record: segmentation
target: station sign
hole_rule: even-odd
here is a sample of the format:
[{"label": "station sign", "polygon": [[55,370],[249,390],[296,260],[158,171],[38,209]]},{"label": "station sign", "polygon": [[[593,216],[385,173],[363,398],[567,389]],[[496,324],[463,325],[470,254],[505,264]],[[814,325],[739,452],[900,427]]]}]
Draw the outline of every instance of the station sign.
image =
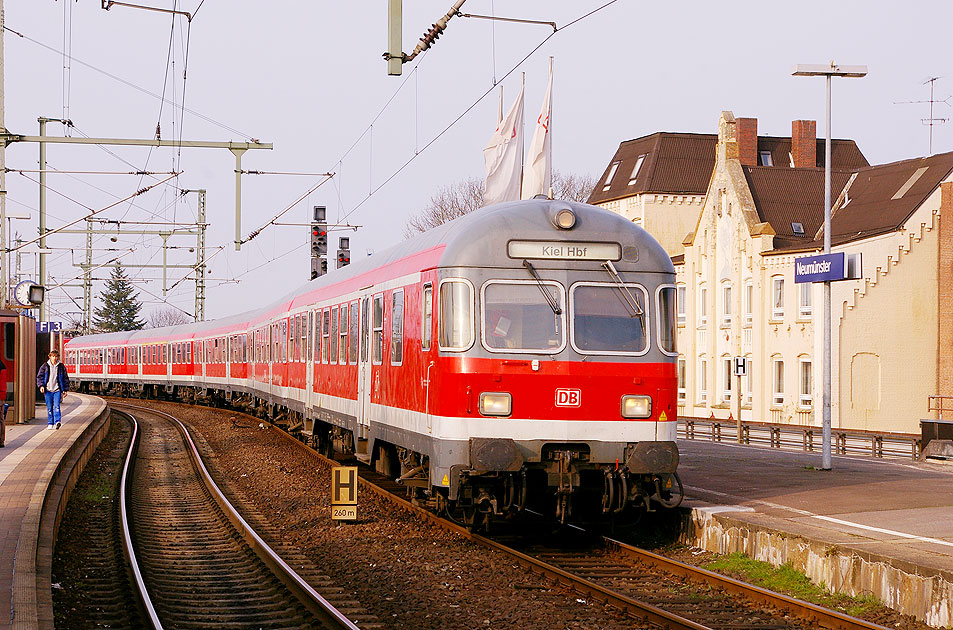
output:
[{"label": "station sign", "polygon": [[604,261],[609,260],[616,261],[621,259],[622,249],[620,243],[580,242],[552,241],[522,241],[514,240],[507,243],[507,252],[509,257],[517,259],[581,260],[589,260]]},{"label": "station sign", "polygon": [[331,497],[332,501],[331,514],[332,520],[356,520],[357,512],[358,468],[353,466],[338,466],[331,469]]},{"label": "station sign", "polygon": [[847,265],[846,254],[842,252],[818,255],[795,259],[795,283],[838,281],[847,279]]},{"label": "station sign", "polygon": [[42,333],[59,332],[64,330],[64,326],[63,322],[44,321],[42,322],[36,322],[36,333]]},{"label": "station sign", "polygon": [[747,365],[745,357],[733,357],[734,375],[741,377],[747,376]]}]

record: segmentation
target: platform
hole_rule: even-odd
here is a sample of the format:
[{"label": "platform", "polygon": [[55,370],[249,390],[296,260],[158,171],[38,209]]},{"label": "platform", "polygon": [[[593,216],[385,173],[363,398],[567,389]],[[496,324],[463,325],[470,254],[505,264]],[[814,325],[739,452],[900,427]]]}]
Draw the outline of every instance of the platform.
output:
[{"label": "platform", "polygon": [[885,460],[868,457],[833,457],[831,471],[820,471],[821,454],[680,439],[680,476],[687,492],[684,505],[692,509],[690,522],[683,528],[682,541],[719,553],[741,551],[754,558],[777,564],[789,563],[832,589],[855,595],[872,594],[889,605],[938,627],[953,624],[953,462],[917,463],[910,460]]},{"label": "platform", "polygon": [[35,420],[28,424],[7,426],[5,447],[0,448],[0,604],[0,630],[53,628],[50,576],[54,533],[69,493],[84,464],[108,427],[105,403],[101,399],[71,392],[62,405],[63,423],[59,430],[47,430],[45,406],[38,406]]}]

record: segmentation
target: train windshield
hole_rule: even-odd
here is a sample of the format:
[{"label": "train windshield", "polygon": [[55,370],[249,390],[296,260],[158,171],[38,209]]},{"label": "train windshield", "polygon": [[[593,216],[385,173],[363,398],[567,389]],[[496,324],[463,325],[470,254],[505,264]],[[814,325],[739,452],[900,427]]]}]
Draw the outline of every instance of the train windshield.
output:
[{"label": "train windshield", "polygon": [[565,344],[563,306],[564,301],[563,288],[558,283],[542,281],[491,281],[484,284],[482,301],[483,317],[483,337],[486,348],[492,351],[515,352],[553,353],[561,351]]},{"label": "train windshield", "polygon": [[[639,354],[647,351],[646,292],[640,285],[625,284],[626,292],[622,292],[617,284],[581,283],[572,287],[572,336],[573,346],[578,352],[600,354]],[[631,303],[627,303],[630,297],[634,299],[640,314],[636,314]]]}]

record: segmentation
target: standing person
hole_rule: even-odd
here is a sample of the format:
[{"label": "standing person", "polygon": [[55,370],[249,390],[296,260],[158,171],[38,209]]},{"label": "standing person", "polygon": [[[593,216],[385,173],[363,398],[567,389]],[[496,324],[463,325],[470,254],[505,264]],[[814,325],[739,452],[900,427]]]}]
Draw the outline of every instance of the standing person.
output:
[{"label": "standing person", "polygon": [[49,352],[49,360],[40,367],[36,379],[40,392],[44,394],[48,413],[48,429],[59,429],[61,425],[61,416],[60,405],[61,401],[69,390],[69,379],[64,365],[59,362],[59,352],[54,349]]}]

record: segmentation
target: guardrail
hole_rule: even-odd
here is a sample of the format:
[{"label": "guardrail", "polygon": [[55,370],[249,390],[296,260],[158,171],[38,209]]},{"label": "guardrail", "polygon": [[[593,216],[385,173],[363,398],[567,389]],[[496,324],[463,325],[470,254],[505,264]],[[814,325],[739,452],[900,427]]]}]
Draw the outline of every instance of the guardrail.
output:
[{"label": "guardrail", "polygon": [[[866,455],[880,458],[897,457],[919,459],[921,451],[921,438],[919,434],[876,432],[862,430],[832,429],[832,453],[842,455]],[[801,450],[808,452],[820,451],[822,441],[822,428],[816,426],[754,422],[746,421],[741,423],[741,444],[761,445],[773,448]],[[678,437],[685,439],[702,439],[718,442],[738,442],[737,422],[708,418],[680,417],[678,421]],[[953,405],[948,410],[953,413]]]},{"label": "guardrail", "polygon": [[944,412],[949,413],[948,418],[953,418],[953,396],[943,396],[937,395],[928,397],[928,412],[936,412],[938,420],[944,420]]}]

